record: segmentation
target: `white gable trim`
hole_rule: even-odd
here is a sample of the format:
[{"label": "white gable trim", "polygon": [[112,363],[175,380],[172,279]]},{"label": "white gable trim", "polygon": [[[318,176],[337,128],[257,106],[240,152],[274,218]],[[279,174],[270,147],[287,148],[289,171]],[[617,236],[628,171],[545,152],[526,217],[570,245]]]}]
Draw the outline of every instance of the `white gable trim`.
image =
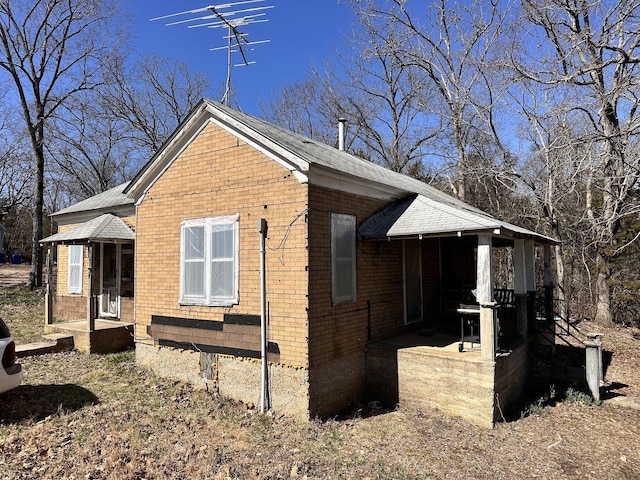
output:
[{"label": "white gable trim", "polygon": [[146,169],[145,173],[130,187],[129,194],[137,199],[136,206],[143,202],[144,197],[149,190],[166,171],[171,166],[173,162],[191,143],[202,131],[208,123],[204,122],[198,126],[197,121],[202,113],[202,110],[198,110],[191,119],[186,121],[170,142],[161,150],[157,154],[150,165]]},{"label": "white gable trim", "polygon": [[[212,123],[223,129],[237,138],[276,162],[280,165],[293,173],[298,172],[297,178],[302,178],[301,182],[306,182],[306,176],[303,172],[309,171],[309,164],[294,153],[260,134],[238,121],[222,112],[215,110],[209,120]],[[213,110],[212,106],[209,111]]]},{"label": "white gable trim", "polygon": [[205,128],[210,124],[216,125],[246,144],[259,151],[289,171],[302,183],[308,183],[308,178],[304,172],[308,170],[309,164],[297,157],[293,153],[259,134],[206,103],[204,103],[182,126],[175,134],[173,138],[156,156],[143,174],[129,189],[129,195],[138,199],[136,205],[142,203],[145,195],[174,162]]}]

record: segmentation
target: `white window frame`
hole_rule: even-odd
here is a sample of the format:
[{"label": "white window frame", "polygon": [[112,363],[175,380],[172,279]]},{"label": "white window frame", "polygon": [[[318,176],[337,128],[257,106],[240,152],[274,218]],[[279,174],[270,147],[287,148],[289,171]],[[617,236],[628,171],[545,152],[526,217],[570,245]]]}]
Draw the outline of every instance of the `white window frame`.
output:
[{"label": "white window frame", "polygon": [[[356,301],[356,216],[345,214],[331,213],[331,269],[332,291],[332,304],[352,303]],[[351,251],[351,255],[340,257],[338,253],[337,243],[339,234],[343,232],[350,236]],[[348,287],[350,290],[340,291],[339,271],[345,268],[350,268],[351,272],[351,283]]]},{"label": "white window frame", "polygon": [[[81,245],[67,245],[68,260],[67,293],[74,294],[82,294],[83,282],[83,273],[84,247]],[[74,276],[73,272],[74,268],[78,270],[76,275]],[[75,279],[75,283],[71,283]]]},{"label": "white window frame", "polygon": [[[239,295],[239,214],[186,220],[181,221],[180,273],[180,284],[179,303],[185,305],[224,306],[230,306],[238,303]],[[185,232],[188,228],[202,227],[204,231],[204,255],[201,260],[204,264],[203,274],[204,290],[203,295],[189,295],[186,291],[185,262],[186,264]],[[233,263],[233,276],[231,290],[231,295],[213,295],[213,281],[212,276],[213,264],[221,261]],[[232,256],[219,259],[212,258],[213,250],[213,225],[219,226],[224,225],[230,226],[233,233],[233,249]]]}]

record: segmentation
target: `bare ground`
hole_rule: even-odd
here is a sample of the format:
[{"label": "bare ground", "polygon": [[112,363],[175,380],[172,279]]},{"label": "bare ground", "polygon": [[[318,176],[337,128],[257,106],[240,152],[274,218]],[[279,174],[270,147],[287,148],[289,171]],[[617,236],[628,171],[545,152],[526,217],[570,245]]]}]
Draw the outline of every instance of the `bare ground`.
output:
[{"label": "bare ground", "polygon": [[[485,430],[433,410],[421,412],[402,410],[392,412],[357,410],[342,418],[298,424],[286,418],[258,415],[253,406],[225,400],[182,384],[161,379],[135,366],[133,352],[109,355],[55,354],[21,360],[26,373],[24,385],[0,396],[0,479],[62,478],[75,479],[154,479],[158,478],[265,479],[297,478],[318,479],[421,479],[425,478],[482,479],[540,478],[547,479],[640,479],[640,410],[628,407],[640,394],[640,360],[638,356],[640,333],[637,329],[598,328],[605,331],[604,347],[611,355],[606,378],[609,383],[605,404],[595,406],[582,392],[558,388],[554,395],[530,402],[527,417],[499,424],[494,430]],[[22,315],[36,317],[36,307],[21,299]],[[0,315],[12,300],[0,293]],[[9,324],[17,327],[21,321],[18,317]]]}]

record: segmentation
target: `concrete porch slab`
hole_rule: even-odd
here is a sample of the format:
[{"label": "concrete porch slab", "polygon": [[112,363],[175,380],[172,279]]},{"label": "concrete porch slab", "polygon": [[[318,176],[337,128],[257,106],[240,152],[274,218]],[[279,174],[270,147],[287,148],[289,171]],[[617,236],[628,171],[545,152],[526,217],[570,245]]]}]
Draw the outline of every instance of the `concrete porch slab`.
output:
[{"label": "concrete porch slab", "polygon": [[111,353],[121,351],[134,346],[133,336],[134,328],[133,324],[119,321],[100,319],[95,319],[95,330],[91,331],[88,330],[88,323],[85,319],[45,325],[45,331],[48,333],[56,333],[69,335],[73,336],[75,348],[79,351],[85,353]]}]

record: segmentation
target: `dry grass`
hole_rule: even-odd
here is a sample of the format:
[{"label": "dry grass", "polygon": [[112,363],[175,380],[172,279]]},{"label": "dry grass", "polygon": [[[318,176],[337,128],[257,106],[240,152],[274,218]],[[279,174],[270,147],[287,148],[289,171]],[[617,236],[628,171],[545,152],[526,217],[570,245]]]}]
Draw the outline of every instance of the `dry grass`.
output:
[{"label": "dry grass", "polygon": [[[260,415],[243,404],[216,397],[183,384],[160,379],[136,366],[133,352],[108,355],[58,354],[22,359],[26,374],[24,386],[0,396],[0,479],[62,478],[75,479],[209,478],[268,479],[300,478],[321,479],[528,478],[603,478],[640,479],[640,412],[608,402],[601,406],[585,404],[579,395],[558,396],[528,417],[485,430],[434,411],[414,412],[400,410],[367,417],[357,412],[349,418],[303,423]],[[605,331],[605,347],[614,353],[607,375],[612,375],[620,394],[638,393],[639,366],[637,330],[612,329]],[[20,330],[20,321],[10,320],[10,327]]]},{"label": "dry grass", "polygon": [[44,326],[44,296],[41,290],[32,292],[27,288],[23,286],[12,286],[10,287],[0,288],[0,317],[7,322],[11,329],[12,336],[16,339],[17,343],[27,343],[37,341],[42,337]]}]

